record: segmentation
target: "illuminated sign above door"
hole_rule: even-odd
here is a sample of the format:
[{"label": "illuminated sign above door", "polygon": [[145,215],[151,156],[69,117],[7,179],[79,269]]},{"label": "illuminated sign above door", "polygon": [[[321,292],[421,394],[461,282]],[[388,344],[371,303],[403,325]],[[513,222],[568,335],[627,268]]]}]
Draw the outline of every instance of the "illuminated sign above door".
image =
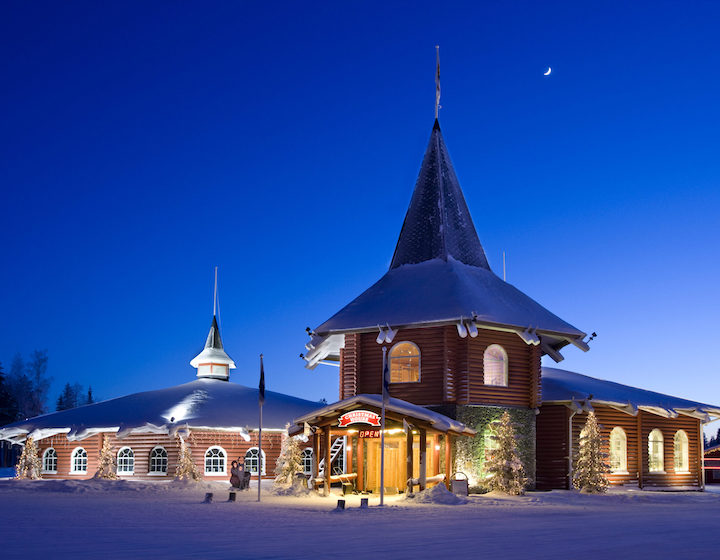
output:
[{"label": "illuminated sign above door", "polygon": [[346,427],[355,424],[368,424],[372,426],[380,427],[380,416],[375,412],[364,410],[357,410],[348,412],[339,417],[339,427]]}]

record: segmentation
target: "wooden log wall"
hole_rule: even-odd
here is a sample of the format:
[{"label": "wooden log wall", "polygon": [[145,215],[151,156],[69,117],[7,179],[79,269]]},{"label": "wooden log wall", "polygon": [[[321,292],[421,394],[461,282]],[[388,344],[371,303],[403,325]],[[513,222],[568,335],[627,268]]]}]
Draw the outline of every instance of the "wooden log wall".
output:
[{"label": "wooden log wall", "polygon": [[[480,329],[477,337],[460,338],[455,326],[400,329],[393,342],[409,341],[415,343],[420,350],[420,381],[415,383],[395,383],[390,386],[391,396],[422,405],[463,404],[480,404],[506,406],[518,406],[536,408],[540,402],[540,347],[526,345],[516,334]],[[382,347],[392,348],[393,344],[377,345],[375,332],[345,335],[345,347],[341,355],[340,384],[340,398],[347,398],[359,393],[381,393],[382,359]],[[509,382],[507,387],[488,386],[484,384],[483,367],[484,350],[491,344],[500,344],[508,354],[508,374]]]},{"label": "wooden log wall", "polygon": [[[243,460],[246,452],[251,448],[258,446],[257,432],[250,433],[251,439],[247,442],[238,434],[226,432],[202,431],[193,431],[186,439],[196,466],[206,480],[229,480],[231,462],[239,457]],[[154,434],[134,434],[118,440],[114,433],[108,435],[115,457],[122,447],[130,447],[134,453],[135,467],[133,475],[119,475],[123,478],[155,480],[166,478],[170,479],[174,476],[179,450],[178,440],[164,435]],[[46,448],[53,447],[58,455],[58,463],[57,474],[42,473],[42,478],[79,479],[91,479],[98,467],[99,455],[102,444],[102,435],[97,435],[78,442],[68,442],[64,435],[58,435],[38,441],[41,459]],[[282,433],[263,431],[263,450],[266,462],[266,472],[263,478],[274,478],[274,469],[279,456],[282,442]],[[207,449],[214,446],[222,447],[226,453],[226,475],[216,476],[204,474],[204,462]],[[151,450],[157,446],[163,446],[168,454],[168,468],[166,476],[149,473],[149,461]],[[86,474],[70,474],[72,452],[78,447],[84,448],[88,455],[88,469]]]},{"label": "wooden log wall", "polygon": [[[616,427],[623,428],[627,438],[627,474],[609,474],[608,479],[612,485],[640,485],[644,487],[685,486],[699,486],[701,482],[700,451],[700,420],[689,417],[665,418],[641,410],[636,417],[605,406],[593,405],[604,442],[604,451],[609,454],[609,439],[611,430]],[[567,445],[570,411],[565,405],[542,405],[537,421],[537,485],[538,489],[568,488],[568,458]],[[660,429],[663,435],[664,453],[664,473],[648,472],[648,436],[654,428]],[[686,432],[689,442],[689,473],[676,473],[674,466],[674,435],[680,428]],[[579,436],[588,416],[583,413],[573,416],[573,456],[577,457]]]}]

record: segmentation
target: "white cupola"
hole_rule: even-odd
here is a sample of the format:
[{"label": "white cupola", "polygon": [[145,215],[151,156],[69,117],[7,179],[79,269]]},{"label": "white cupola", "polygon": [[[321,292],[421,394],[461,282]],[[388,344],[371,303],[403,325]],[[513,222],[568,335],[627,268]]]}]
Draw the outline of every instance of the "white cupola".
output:
[{"label": "white cupola", "polygon": [[214,314],[209,333],[203,351],[194,358],[190,363],[191,366],[197,369],[197,378],[204,378],[217,379],[229,381],[229,369],[236,369],[234,361],[227,354],[224,350],[220,335],[218,324]]}]

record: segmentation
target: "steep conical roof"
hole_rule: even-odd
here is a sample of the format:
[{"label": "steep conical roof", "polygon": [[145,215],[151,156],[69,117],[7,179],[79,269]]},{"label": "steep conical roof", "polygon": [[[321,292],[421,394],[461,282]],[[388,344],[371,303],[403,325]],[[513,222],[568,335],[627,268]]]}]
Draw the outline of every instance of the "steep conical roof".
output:
[{"label": "steep conical roof", "polygon": [[223,346],[216,317],[214,314],[212,321],[210,330],[206,341],[205,348],[210,348],[223,350]]},{"label": "steep conical roof", "polygon": [[430,139],[395,251],[390,268],[393,269],[406,264],[415,264],[437,258],[447,261],[449,257],[468,265],[480,267],[490,270],[485,254],[476,232],[475,228],[447,150],[438,121],[435,120]]}]

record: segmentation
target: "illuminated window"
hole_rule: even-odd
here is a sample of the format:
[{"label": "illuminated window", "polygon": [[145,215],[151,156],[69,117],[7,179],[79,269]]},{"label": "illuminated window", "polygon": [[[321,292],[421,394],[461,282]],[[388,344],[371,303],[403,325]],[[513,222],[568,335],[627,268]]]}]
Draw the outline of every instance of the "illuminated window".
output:
[{"label": "illuminated window", "polygon": [[134,453],[132,449],[128,447],[123,447],[118,451],[117,462],[117,474],[134,474]]},{"label": "illuminated window", "polygon": [[664,472],[663,436],[659,429],[653,429],[648,436],[648,468],[650,472]]},{"label": "illuminated window", "polygon": [[610,468],[612,473],[627,473],[627,437],[625,431],[619,427],[614,427],[610,434],[610,439],[609,443],[610,447]]},{"label": "illuminated window", "polygon": [[496,386],[508,386],[508,358],[506,352],[501,345],[494,344],[487,347],[484,353],[483,360],[484,384]]},{"label": "illuminated window", "polygon": [[42,472],[47,473],[57,473],[57,454],[55,450],[51,447],[46,450],[43,454],[42,461]]},{"label": "illuminated window", "polygon": [[313,468],[313,452],[312,448],[307,448],[303,450],[301,458],[302,461],[303,473],[308,475],[312,474]]},{"label": "illuminated window", "polygon": [[688,437],[685,431],[679,429],[674,436],[674,468],[676,472],[689,472],[689,442]]},{"label": "illuminated window", "polygon": [[[257,476],[258,472],[258,462],[259,455],[258,448],[254,447],[255,448],[251,448],[246,452],[244,462],[245,466],[245,470]],[[263,450],[262,455],[262,459],[261,472],[263,475],[266,474],[265,467],[265,454]]]},{"label": "illuminated window", "polygon": [[392,347],[390,351],[390,379],[391,383],[419,382],[420,378],[420,352],[418,347],[412,342],[400,342]]},{"label": "illuminated window", "polygon": [[86,473],[88,465],[88,459],[87,452],[82,448],[76,448],[73,452],[71,456],[71,466],[72,468],[71,473]]},{"label": "illuminated window", "polygon": [[204,471],[206,475],[217,476],[226,474],[226,455],[225,450],[217,446],[215,446],[208,449],[205,454],[205,467]]},{"label": "illuminated window", "polygon": [[167,451],[162,447],[156,447],[150,452],[149,471],[150,473],[161,474],[166,474],[168,466],[168,458]]}]

